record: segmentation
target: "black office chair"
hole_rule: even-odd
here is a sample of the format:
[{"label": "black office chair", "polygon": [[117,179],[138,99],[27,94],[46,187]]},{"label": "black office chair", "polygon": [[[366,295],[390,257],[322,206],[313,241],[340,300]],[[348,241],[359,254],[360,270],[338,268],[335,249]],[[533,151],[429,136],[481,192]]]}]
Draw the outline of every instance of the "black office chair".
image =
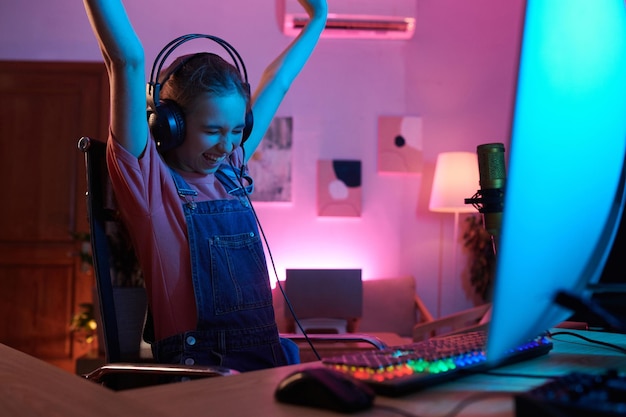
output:
[{"label": "black office chair", "polygon": [[[110,184],[105,156],[106,144],[83,136],[78,144],[80,150],[84,152],[87,176],[87,208],[93,259],[99,306],[103,339],[98,342],[104,344],[105,364],[83,377],[116,390],[156,384],[177,377],[191,378],[220,376],[236,374],[237,371],[220,367],[164,365],[156,364],[140,357],[139,343],[131,344],[125,342],[127,338],[137,339],[136,335],[123,331],[121,325],[125,319],[118,314],[123,299],[116,297],[111,278],[111,273],[120,263],[120,259],[113,256],[119,254],[110,233],[111,227],[123,232],[125,230],[117,212]],[[123,261],[124,265],[127,269],[136,269],[136,260],[132,251]],[[145,329],[150,333],[151,323],[149,322]]]}]

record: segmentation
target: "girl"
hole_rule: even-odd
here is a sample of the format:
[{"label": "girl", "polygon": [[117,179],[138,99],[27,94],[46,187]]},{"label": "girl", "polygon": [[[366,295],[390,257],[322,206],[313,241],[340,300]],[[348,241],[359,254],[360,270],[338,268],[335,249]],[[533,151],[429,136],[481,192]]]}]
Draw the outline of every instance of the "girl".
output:
[{"label": "girl", "polygon": [[[327,12],[326,0],[299,0],[310,19],[304,29],[264,71],[258,88],[251,97],[245,75],[228,61],[213,53],[201,53],[179,57],[155,80],[150,79],[147,116],[144,50],[119,0],[84,0],[86,11],[99,44],[109,74],[111,107],[110,134],[107,144],[107,161],[115,195],[125,224],[129,231],[144,274],[150,307],[153,317],[156,342],[151,345],[155,359],[163,363],[218,365],[242,371],[285,365],[287,361],[279,340],[272,304],[268,272],[254,215],[245,194],[253,187],[246,174],[245,164],[260,142],[286,92],[309,58],[325,25]],[[220,40],[203,35],[182,38],[182,42],[208,42],[205,37],[228,49]]]}]

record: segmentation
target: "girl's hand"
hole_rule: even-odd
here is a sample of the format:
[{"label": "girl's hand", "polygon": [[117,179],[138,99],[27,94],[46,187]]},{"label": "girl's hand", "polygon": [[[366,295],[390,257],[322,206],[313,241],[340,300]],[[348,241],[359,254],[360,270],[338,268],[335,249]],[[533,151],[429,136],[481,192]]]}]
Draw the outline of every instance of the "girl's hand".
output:
[{"label": "girl's hand", "polygon": [[298,0],[309,16],[312,18],[315,16],[326,16],[328,11],[327,0]]}]

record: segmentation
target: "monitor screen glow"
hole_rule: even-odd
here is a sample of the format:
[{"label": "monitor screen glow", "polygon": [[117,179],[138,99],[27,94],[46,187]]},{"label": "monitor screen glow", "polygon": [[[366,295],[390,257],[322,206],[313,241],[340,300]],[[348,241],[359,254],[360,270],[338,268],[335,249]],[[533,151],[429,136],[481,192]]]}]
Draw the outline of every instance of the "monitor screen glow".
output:
[{"label": "monitor screen glow", "polygon": [[551,1],[527,0],[508,167],[503,218],[494,289],[493,310],[489,330],[487,354],[490,361],[499,362],[507,351],[568,318],[571,312],[555,305],[554,298],[559,289],[583,295],[586,284],[595,282],[599,278],[620,220],[624,199],[624,162],[626,146],[626,13],[624,0],[589,1],[585,0]]}]

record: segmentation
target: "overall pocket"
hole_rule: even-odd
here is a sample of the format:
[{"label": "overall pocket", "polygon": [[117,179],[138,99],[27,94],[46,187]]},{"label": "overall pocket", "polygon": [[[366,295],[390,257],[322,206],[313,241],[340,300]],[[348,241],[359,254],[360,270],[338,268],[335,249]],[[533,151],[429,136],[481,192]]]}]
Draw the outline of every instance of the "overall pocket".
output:
[{"label": "overall pocket", "polygon": [[239,311],[272,306],[271,291],[265,258],[260,237],[253,232],[230,235],[214,236],[208,240],[211,266],[211,281],[213,290],[215,314],[224,314]]}]

